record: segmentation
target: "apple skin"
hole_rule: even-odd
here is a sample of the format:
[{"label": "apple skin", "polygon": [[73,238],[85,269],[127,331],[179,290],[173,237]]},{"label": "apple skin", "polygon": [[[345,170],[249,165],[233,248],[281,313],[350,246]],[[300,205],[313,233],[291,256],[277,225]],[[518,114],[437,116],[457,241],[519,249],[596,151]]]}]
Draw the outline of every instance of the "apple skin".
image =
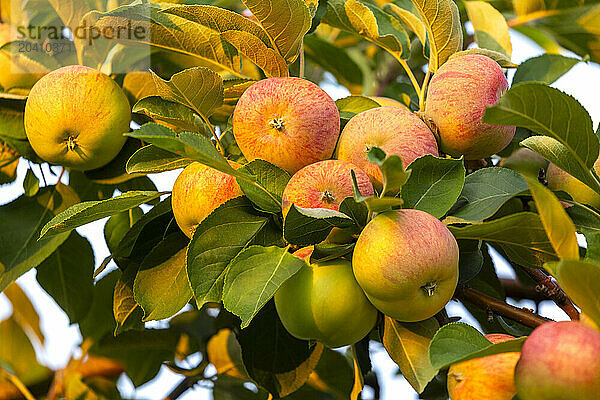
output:
[{"label": "apple skin", "polygon": [[486,108],[497,103],[500,97],[508,88],[508,83],[501,68],[494,60],[482,55],[466,55],[452,58],[440,67],[431,80],[426,101],[425,115],[435,123],[439,132],[440,142],[440,150],[455,157],[463,155],[466,160],[474,160],[488,157],[504,149],[510,142],[514,136],[516,127],[512,126],[503,126],[487,124],[482,121]]},{"label": "apple skin", "polygon": [[[186,167],[179,175],[174,184],[172,194],[172,208],[176,222],[185,235],[192,239],[195,228],[218,207],[227,201],[244,195],[242,191],[234,177],[207,166],[198,162],[194,162]],[[242,166],[230,161],[231,166],[236,169]]]},{"label": "apple skin", "polygon": [[31,90],[25,108],[25,127],[27,136],[32,147],[39,157],[48,162],[77,170],[89,170],[101,167],[117,156],[127,139],[123,134],[129,131],[131,112],[128,100],[122,89],[108,76],[91,68],[83,66],[67,66],[51,72],[38,81]]},{"label": "apple skin", "polygon": [[338,259],[320,263],[309,264],[309,259],[314,247],[307,247],[297,251],[294,255],[305,260],[306,264],[294,275],[281,285],[274,297],[277,312],[284,326],[289,333],[298,338],[307,340],[312,339],[317,340],[329,347],[334,348],[353,344],[365,337],[373,328],[377,319],[378,312],[369,301],[353,276],[351,264],[348,260]]},{"label": "apple skin", "polygon": [[[546,177],[549,189],[556,191],[565,191],[577,202],[593,206],[598,209],[600,209],[600,194],[597,193],[592,189],[554,164],[550,163],[547,170]],[[593,169],[598,173],[600,173],[600,157],[594,164]]]},{"label": "apple skin", "polygon": [[515,370],[515,382],[518,395],[520,400],[597,400],[600,396],[600,333],[593,329],[579,322],[548,322],[536,328],[527,339],[522,348],[521,355]]},{"label": "apple skin", "polygon": [[[0,74],[0,86],[6,91],[17,88],[22,89],[29,89],[45,74],[37,73],[31,73],[20,65],[13,62],[10,51],[0,51]],[[0,23],[0,47],[12,41],[11,28],[9,24]]]},{"label": "apple skin", "polygon": [[405,168],[416,159],[427,154],[438,155],[438,150],[436,140],[432,132],[422,120],[407,109],[387,106],[364,111],[353,117],[346,125],[341,133],[336,152],[336,158],[353,163],[368,174],[375,187],[382,189],[382,175],[377,165],[369,161],[367,157],[367,152],[370,147],[376,146],[382,149],[388,155],[397,155],[401,157]]},{"label": "apple skin", "polygon": [[442,310],[452,297],[458,281],[458,246],[454,237],[444,224],[429,214],[419,210],[403,209],[379,214],[369,222],[360,235],[354,250],[352,265],[355,277],[371,302],[377,309],[386,315],[402,322],[414,322],[427,319]]},{"label": "apple skin", "polygon": [[374,196],[374,189],[367,174],[349,162],[337,160],[326,160],[306,166],[292,176],[285,188],[282,196],[283,214],[285,216],[293,203],[302,208],[322,208],[338,210],[341,203],[345,198],[353,196],[353,184],[350,171],[354,170],[359,190],[363,196]]},{"label": "apple skin", "polygon": [[[514,374],[515,366],[520,356],[520,352],[509,352],[470,360],[452,365],[449,370],[447,383],[450,400],[512,400],[516,393],[514,381]],[[498,343],[514,339],[514,337],[504,334],[489,334],[485,336],[491,343]]]},{"label": "apple skin", "polygon": [[270,162],[293,174],[305,166],[313,163],[331,158],[339,135],[340,125],[340,116],[335,102],[318,86],[307,80],[292,77],[263,79],[249,87],[239,99],[233,114],[233,131],[237,144],[248,161],[260,158]]},{"label": "apple skin", "polygon": [[513,170],[520,173],[537,179],[539,175],[539,170],[542,169],[546,170],[548,166],[548,161],[538,154],[527,148],[522,147],[516,150],[509,156],[501,160],[499,165]]}]

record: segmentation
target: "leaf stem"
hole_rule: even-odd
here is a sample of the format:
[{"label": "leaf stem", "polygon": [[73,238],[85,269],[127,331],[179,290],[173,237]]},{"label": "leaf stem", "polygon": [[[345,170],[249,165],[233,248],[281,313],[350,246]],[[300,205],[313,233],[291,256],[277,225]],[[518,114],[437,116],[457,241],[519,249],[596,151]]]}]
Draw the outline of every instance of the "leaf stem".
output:
[{"label": "leaf stem", "polygon": [[201,119],[202,119],[208,128],[216,142],[217,142],[217,146],[220,153],[224,156],[225,154],[225,150],[219,138],[218,137],[214,128],[207,118],[201,113],[196,110]]},{"label": "leaf stem", "polygon": [[396,55],[393,55],[396,59],[402,66],[406,72],[416,92],[419,97],[421,94],[421,88],[416,79],[412,71],[405,60]]},{"label": "leaf stem", "polygon": [[522,25],[528,22],[550,16],[556,15],[560,11],[556,10],[540,10],[523,15],[515,18],[506,22],[509,28],[514,28]]},{"label": "leaf stem", "polygon": [[428,70],[425,76],[421,91],[419,94],[419,108],[421,112],[423,112],[425,108],[425,96],[430,77],[431,77],[431,72]]},{"label": "leaf stem", "polygon": [[299,78],[304,78],[305,76],[305,56],[304,43],[303,40],[300,46],[299,63]]}]

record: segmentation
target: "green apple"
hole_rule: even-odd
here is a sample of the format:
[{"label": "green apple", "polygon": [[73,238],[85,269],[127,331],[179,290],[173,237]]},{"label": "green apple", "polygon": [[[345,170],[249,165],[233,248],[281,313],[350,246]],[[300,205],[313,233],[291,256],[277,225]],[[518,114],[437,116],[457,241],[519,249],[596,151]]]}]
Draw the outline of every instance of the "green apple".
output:
[{"label": "green apple", "polygon": [[94,69],[83,66],[67,66],[51,72],[38,81],[31,90],[25,108],[25,127],[27,136],[32,147],[39,157],[48,162],[77,170],[91,170],[105,165],[118,155],[126,140],[124,133],[128,132],[131,119],[130,105],[122,89],[108,76]]},{"label": "green apple", "polygon": [[419,210],[403,209],[380,214],[370,221],[361,233],[355,247],[352,262],[355,277],[373,305],[383,313],[399,321],[410,322],[425,320],[442,310],[452,297],[458,281],[458,262],[459,250],[455,238],[442,222],[431,215]]},{"label": "green apple", "polygon": [[295,254],[297,257],[305,259],[306,263],[299,271],[280,286],[275,295],[275,303],[278,314],[286,330],[295,337],[308,340],[317,340],[330,347],[334,348],[353,344],[366,336],[373,328],[377,319],[377,311],[369,301],[355,280],[350,261],[340,259],[310,264],[309,258],[313,251],[312,246],[298,250]]}]

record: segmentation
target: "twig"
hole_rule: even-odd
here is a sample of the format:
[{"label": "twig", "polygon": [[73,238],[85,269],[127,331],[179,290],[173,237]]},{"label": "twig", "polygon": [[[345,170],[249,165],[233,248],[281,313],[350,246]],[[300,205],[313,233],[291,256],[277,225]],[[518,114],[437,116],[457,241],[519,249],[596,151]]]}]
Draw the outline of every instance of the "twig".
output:
[{"label": "twig", "polygon": [[167,396],[164,400],[173,400],[177,399],[196,384],[201,377],[195,376],[191,376],[189,377],[185,377]]},{"label": "twig", "polygon": [[540,292],[536,290],[535,286],[530,286],[526,285],[515,279],[505,278],[500,278],[500,282],[505,292],[506,296],[512,298],[516,300],[522,300],[524,299],[531,300],[537,303],[546,300],[550,300],[547,296]]},{"label": "twig", "polygon": [[508,304],[502,301],[487,295],[474,289],[466,287],[460,287],[456,289],[455,295],[458,299],[466,301],[489,311],[509,318],[524,325],[534,328],[552,320],[546,318],[538,315],[526,309],[519,308]]},{"label": "twig", "polygon": [[553,278],[540,269],[529,268],[518,265],[516,265],[519,269],[528,275],[537,285],[534,289],[544,295],[549,299],[550,299],[568,315],[571,320],[579,320],[580,317],[579,312],[572,301],[554,280]]}]

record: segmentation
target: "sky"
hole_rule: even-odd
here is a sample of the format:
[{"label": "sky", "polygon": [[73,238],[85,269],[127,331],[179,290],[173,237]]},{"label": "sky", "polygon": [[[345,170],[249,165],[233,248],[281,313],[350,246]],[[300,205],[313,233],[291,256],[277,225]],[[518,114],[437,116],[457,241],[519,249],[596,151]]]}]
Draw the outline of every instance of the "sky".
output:
[{"label": "sky", "polygon": [[[32,300],[41,318],[41,326],[46,338],[46,344],[39,352],[40,362],[55,369],[64,367],[77,345],[81,343],[81,337],[76,327],[69,327],[67,317],[46,293],[40,288],[35,279],[35,269],[20,277],[17,281]],[[590,63],[579,63],[568,73],[556,82],[552,86],[573,95],[589,112],[596,128],[600,120],[600,66]],[[382,385],[382,400],[390,400],[400,398],[409,400],[418,398],[414,391],[404,379],[396,375],[397,368],[381,345],[372,345],[372,362]],[[157,379],[135,390],[129,380],[123,376],[119,381],[119,387],[125,397],[143,399],[155,399],[164,398],[177,384],[181,378],[163,367]],[[96,268],[109,253],[103,239],[102,229],[106,218],[77,229],[78,232],[89,239],[94,249]],[[513,62],[518,63],[543,53],[542,49],[518,33],[511,30],[513,50]],[[23,192],[22,185],[28,163],[20,162],[18,169],[18,179],[14,184],[0,186],[0,204],[5,204],[19,197]],[[170,191],[179,170],[151,176],[160,191]],[[567,320],[566,315],[550,302],[543,302],[540,307],[541,314],[556,320]],[[450,316],[462,316],[464,321],[478,327],[478,323],[468,316],[457,302],[451,302],[447,307]],[[335,99],[344,97],[350,93],[332,82],[328,81],[321,86]],[[197,388],[188,392],[180,399],[212,399],[210,393],[207,389]],[[4,296],[0,294],[0,321],[10,315],[11,311],[10,305]],[[495,266],[502,277],[514,277],[510,268],[498,261]],[[533,302],[526,301],[512,304],[533,308]],[[515,71],[511,71],[508,76],[510,81]],[[45,166],[47,176],[49,167]]]}]

